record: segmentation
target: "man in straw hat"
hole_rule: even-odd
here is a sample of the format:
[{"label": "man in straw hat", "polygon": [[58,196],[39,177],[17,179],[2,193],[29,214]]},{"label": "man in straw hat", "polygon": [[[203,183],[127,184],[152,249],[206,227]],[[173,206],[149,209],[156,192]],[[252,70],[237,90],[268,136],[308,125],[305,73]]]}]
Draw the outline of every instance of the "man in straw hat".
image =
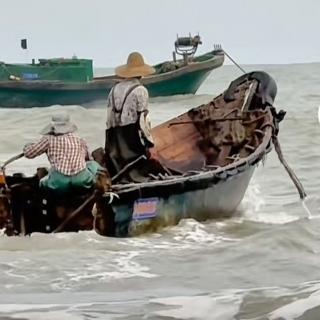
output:
[{"label": "man in straw hat", "polygon": [[94,161],[87,161],[91,160],[85,140],[77,136],[75,132],[77,129],[76,125],[71,122],[68,114],[58,114],[53,116],[50,123],[40,132],[43,136],[38,142],[26,145],[23,150],[25,158],[34,158],[46,152],[49,161],[51,165],[51,169],[48,175],[40,180],[40,186],[63,193],[68,192],[72,187],[90,189],[94,184],[96,174],[99,168],[99,164]]},{"label": "man in straw hat", "polygon": [[[150,75],[155,72],[155,69],[145,63],[142,55],[137,52],[133,52],[128,57],[126,64],[118,67],[115,70],[116,75],[123,79],[112,88],[107,100],[107,119],[106,142],[105,147],[107,158],[107,165],[111,175],[115,174],[128,164],[143,155],[149,158],[149,148],[153,147],[153,142],[150,130],[150,122],[148,118],[148,102],[149,98],[147,89],[141,84],[140,80],[142,77]],[[129,178],[134,181],[139,181],[143,178],[137,170],[139,166],[144,167],[143,162],[140,161],[139,165],[132,169],[128,172]]]}]

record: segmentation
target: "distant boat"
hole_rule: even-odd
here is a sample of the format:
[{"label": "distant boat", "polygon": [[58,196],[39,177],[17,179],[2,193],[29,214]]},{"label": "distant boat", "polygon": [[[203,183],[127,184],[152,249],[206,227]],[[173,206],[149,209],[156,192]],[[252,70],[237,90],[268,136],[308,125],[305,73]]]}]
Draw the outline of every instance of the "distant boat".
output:
[{"label": "distant boat", "polygon": [[[0,217],[0,227],[7,229],[7,234],[28,234],[33,232],[74,231],[94,229],[102,235],[119,237],[136,235],[157,230],[158,228],[176,224],[182,219],[191,218],[201,221],[208,219],[232,216],[243,198],[256,166],[263,161],[272,147],[272,137],[278,133],[278,115],[272,106],[276,93],[276,82],[265,72],[252,72],[234,80],[225,92],[207,103],[191,110],[156,127],[152,131],[156,147],[152,150],[153,158],[159,161],[147,160],[134,168],[142,176],[141,182],[130,182],[126,176],[119,177],[119,173],[113,177],[112,191],[118,195],[110,205],[110,194],[93,198],[94,193],[76,195],[75,191],[63,198],[39,192],[39,169],[37,175],[28,178],[20,174],[6,177],[7,185],[4,193],[0,197],[0,204],[3,208],[7,207],[7,216],[4,209]],[[164,173],[152,174],[144,168],[161,163]],[[93,218],[91,211],[95,201],[96,205]],[[72,216],[78,211],[77,217]],[[9,189],[10,201],[7,195]]]},{"label": "distant boat", "polygon": [[[39,63],[25,64],[10,64],[0,63],[0,107],[17,108],[43,107],[53,105],[83,105],[98,100],[105,100],[109,91],[119,78],[114,75],[99,77],[93,77],[93,61],[88,59],[68,59],[60,58],[58,59],[39,59]],[[198,46],[201,42],[199,36],[178,38],[175,44],[174,60],[155,65],[156,73],[142,79],[142,83],[148,88],[150,97],[167,96],[181,94],[194,94],[213,69],[220,67],[224,61],[224,53],[219,46],[212,51],[202,55],[194,56]],[[184,57],[178,61],[175,54],[179,54]]]}]

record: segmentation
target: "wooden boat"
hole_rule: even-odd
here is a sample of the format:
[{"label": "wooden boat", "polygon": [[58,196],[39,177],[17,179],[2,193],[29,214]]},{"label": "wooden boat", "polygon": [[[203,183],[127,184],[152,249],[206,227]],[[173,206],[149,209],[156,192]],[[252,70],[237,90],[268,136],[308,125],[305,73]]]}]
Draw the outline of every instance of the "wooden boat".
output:
[{"label": "wooden boat", "polygon": [[[11,208],[7,202],[7,222],[2,222],[2,226],[11,224],[12,233],[30,233],[36,231],[40,232],[88,230],[94,227],[101,235],[122,237],[135,235],[155,230],[161,227],[175,224],[183,218],[191,218],[201,221],[213,218],[228,217],[232,215],[243,198],[255,168],[266,156],[272,146],[272,137],[278,134],[278,123],[283,117],[282,113],[276,113],[273,104],[277,89],[274,80],[265,72],[253,72],[233,81],[226,91],[208,103],[195,108],[154,128],[153,133],[156,148],[152,149],[153,160],[165,170],[161,173],[145,175],[145,181],[138,183],[120,183],[115,177],[111,189],[118,197],[112,198],[110,193],[90,198],[88,194],[66,196],[67,200],[59,198],[59,202],[48,194],[40,194],[38,187],[40,173],[33,177],[26,178],[19,175],[6,177],[8,189],[10,190]],[[78,216],[69,222],[68,215],[86,200]],[[3,212],[0,200],[0,218]],[[94,204],[94,218],[91,212]],[[100,186],[105,184],[98,179]],[[95,153],[95,158],[100,161]]]},{"label": "wooden boat", "polygon": [[[108,93],[114,84],[120,80],[116,75],[100,77],[93,77],[92,60],[73,58],[75,59],[40,59],[39,63],[25,64],[10,64],[0,63],[0,107],[15,108],[43,107],[53,105],[83,105],[98,100],[105,100]],[[220,67],[224,61],[224,53],[219,46],[214,50],[202,55],[194,56],[198,46],[201,42],[197,35],[196,37],[178,38],[175,44],[175,52],[182,55],[184,59],[178,60],[174,56],[174,60],[161,63],[154,66],[156,70],[155,74],[142,79],[142,83],[148,88],[150,97],[167,96],[181,94],[194,94],[213,69]]]}]

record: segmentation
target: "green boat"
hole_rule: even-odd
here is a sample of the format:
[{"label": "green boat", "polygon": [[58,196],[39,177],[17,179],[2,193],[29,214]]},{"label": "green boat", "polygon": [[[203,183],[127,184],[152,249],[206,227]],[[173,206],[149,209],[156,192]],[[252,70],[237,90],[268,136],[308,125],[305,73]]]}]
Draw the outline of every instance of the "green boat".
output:
[{"label": "green boat", "polygon": [[[40,59],[37,64],[34,60],[31,64],[7,64],[0,62],[0,107],[11,108],[19,108],[42,107],[53,105],[86,105],[98,100],[105,100],[108,93],[114,84],[121,79],[114,75],[99,77],[93,77],[93,60],[76,58],[66,59],[59,59]],[[175,43],[175,50],[172,61],[163,62],[154,66],[156,70],[155,74],[142,79],[142,83],[148,88],[150,97],[167,96],[181,94],[194,94],[213,69],[220,67],[224,61],[224,51],[218,46],[212,51],[202,55],[195,56],[196,49],[201,42],[199,36],[178,38]],[[176,59],[176,54],[182,55],[182,59]]]}]

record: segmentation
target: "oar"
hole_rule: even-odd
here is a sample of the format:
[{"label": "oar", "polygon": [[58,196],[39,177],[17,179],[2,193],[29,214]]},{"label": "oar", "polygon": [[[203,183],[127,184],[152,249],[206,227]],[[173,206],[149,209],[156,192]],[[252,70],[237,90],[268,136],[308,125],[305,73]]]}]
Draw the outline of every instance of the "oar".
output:
[{"label": "oar", "polygon": [[12,162],[18,159],[23,157],[24,155],[24,153],[21,153],[11,158],[4,162],[4,163],[0,168],[0,185],[5,187],[5,189],[8,189],[8,186],[6,182],[5,169],[6,166]]},{"label": "oar", "polygon": [[128,164],[115,175],[111,178],[112,183],[113,182],[125,173],[135,165],[142,160],[146,160],[148,158],[144,155],[139,156],[139,157]]},{"label": "oar", "polygon": [[75,210],[69,215],[68,216],[52,233],[55,233],[63,231],[67,224],[79,214],[90,202],[94,200],[98,193],[96,189],[91,196],[87,199]]},{"label": "oar", "polygon": [[4,162],[5,163],[1,166],[1,170],[4,170],[7,165],[23,157],[24,155],[24,153],[21,153],[11,158]]}]

